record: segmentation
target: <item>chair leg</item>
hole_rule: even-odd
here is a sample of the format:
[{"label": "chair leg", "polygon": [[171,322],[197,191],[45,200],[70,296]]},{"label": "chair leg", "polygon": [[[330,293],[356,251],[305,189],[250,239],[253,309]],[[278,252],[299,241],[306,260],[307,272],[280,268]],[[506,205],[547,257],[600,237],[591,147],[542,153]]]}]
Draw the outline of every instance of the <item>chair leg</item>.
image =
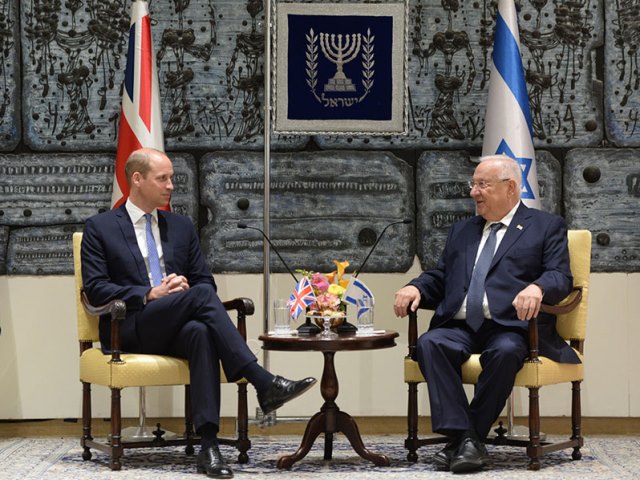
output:
[{"label": "chair leg", "polygon": [[579,460],[583,457],[580,449],[583,444],[583,440],[581,434],[581,381],[574,381],[572,384],[572,435],[571,440],[577,441],[577,445],[573,448],[572,457],[573,460]]},{"label": "chair leg", "polygon": [[187,455],[193,455],[195,450],[194,448],[193,441],[195,434],[194,428],[192,420],[191,404],[190,391],[190,385],[185,385],[185,429],[184,436],[187,440],[187,445],[185,451]]},{"label": "chair leg", "polygon": [[121,441],[121,429],[122,425],[121,416],[121,390],[116,388],[111,388],[111,451],[110,466],[111,470],[121,470],[121,464],[120,459],[123,453],[123,449]]},{"label": "chair leg", "polygon": [[540,422],[539,399],[539,388],[529,387],[529,443],[527,447],[527,455],[529,456],[530,460],[528,468],[531,470],[539,470],[541,465],[542,450],[542,446],[540,442]]},{"label": "chair leg", "polygon": [[407,421],[408,435],[405,441],[405,448],[409,451],[407,455],[407,460],[410,462],[416,462],[418,459],[417,451],[418,447],[418,407],[417,394],[418,384],[414,382],[408,382],[408,402]]},{"label": "chair leg", "polygon": [[92,454],[89,447],[87,445],[87,441],[93,440],[91,433],[92,412],[91,403],[91,384],[86,382],[82,382],[83,391],[82,412],[83,434],[81,440],[81,445],[83,449],[82,457],[84,461],[92,459]]},{"label": "chair leg", "polygon": [[237,423],[237,440],[236,444],[239,451],[238,459],[238,463],[243,464],[248,462],[249,458],[247,452],[251,447],[251,442],[248,436],[248,412],[247,389],[247,383],[238,383],[238,400]]}]

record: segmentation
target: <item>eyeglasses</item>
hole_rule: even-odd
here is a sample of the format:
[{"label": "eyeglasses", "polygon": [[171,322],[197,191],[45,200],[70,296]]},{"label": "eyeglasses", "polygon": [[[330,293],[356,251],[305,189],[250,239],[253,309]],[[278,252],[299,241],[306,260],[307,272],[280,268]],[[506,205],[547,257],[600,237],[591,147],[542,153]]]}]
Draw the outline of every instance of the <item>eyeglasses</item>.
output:
[{"label": "eyeglasses", "polygon": [[467,182],[470,189],[472,189],[476,187],[481,190],[484,190],[498,183],[509,181],[511,179],[500,179],[494,182],[478,181],[471,180]]}]

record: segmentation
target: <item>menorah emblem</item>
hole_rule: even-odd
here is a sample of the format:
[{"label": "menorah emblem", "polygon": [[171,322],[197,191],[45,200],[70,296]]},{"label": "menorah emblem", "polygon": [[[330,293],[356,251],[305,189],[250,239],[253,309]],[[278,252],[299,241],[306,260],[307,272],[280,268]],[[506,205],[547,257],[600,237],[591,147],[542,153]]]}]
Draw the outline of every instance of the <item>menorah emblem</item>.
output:
[{"label": "menorah emblem", "polygon": [[361,41],[361,34],[348,34],[344,36],[344,45],[343,43],[343,34],[330,34],[320,33],[320,44],[323,54],[328,60],[336,65],[336,73],[327,83],[324,87],[324,92],[335,91],[356,91],[356,88],[351,79],[345,76],[343,69],[343,65],[355,59],[360,51]]}]

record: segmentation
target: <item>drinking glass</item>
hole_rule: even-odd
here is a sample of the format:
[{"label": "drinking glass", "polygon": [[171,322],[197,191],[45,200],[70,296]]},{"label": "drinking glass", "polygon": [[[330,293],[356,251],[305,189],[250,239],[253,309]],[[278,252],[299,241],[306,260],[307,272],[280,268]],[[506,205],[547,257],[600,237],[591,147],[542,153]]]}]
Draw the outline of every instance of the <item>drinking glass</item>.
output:
[{"label": "drinking glass", "polygon": [[374,329],[374,298],[366,296],[357,300],[357,317],[356,321],[357,331],[357,335],[369,335],[373,333]]},{"label": "drinking glass", "polygon": [[274,318],[274,334],[277,336],[286,336],[291,334],[291,318],[290,309],[288,305],[288,299],[284,299],[275,299],[273,308]]}]

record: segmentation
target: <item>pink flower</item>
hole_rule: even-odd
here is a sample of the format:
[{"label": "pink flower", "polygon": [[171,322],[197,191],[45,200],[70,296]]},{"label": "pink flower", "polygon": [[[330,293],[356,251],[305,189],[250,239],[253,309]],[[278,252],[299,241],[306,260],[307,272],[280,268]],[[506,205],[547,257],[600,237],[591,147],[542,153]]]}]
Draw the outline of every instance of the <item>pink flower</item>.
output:
[{"label": "pink flower", "polygon": [[319,273],[315,273],[311,279],[311,283],[312,287],[321,293],[326,292],[329,287],[329,283],[327,279],[324,275]]},{"label": "pink flower", "polygon": [[336,309],[340,304],[340,299],[335,295],[327,293],[323,293],[317,297],[317,302],[321,309],[325,309],[329,308],[332,309]]}]

